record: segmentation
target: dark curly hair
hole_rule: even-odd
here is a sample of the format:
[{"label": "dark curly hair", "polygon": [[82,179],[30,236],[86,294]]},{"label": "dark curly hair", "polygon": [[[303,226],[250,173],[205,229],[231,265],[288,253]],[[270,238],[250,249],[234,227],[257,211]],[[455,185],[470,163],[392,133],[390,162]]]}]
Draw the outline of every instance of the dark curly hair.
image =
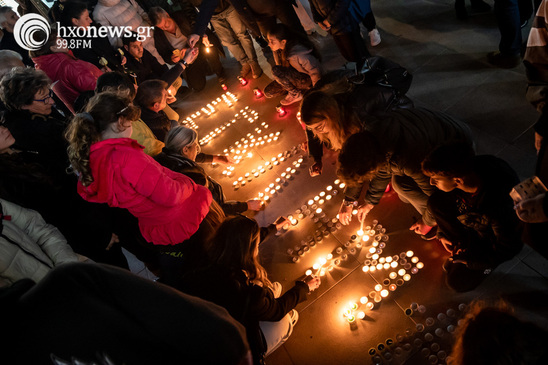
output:
[{"label": "dark curly hair", "polygon": [[368,131],[364,131],[351,135],[345,142],[338,158],[338,162],[339,166],[337,172],[338,176],[348,185],[357,185],[362,183],[366,180],[371,178],[376,172],[386,164],[387,158],[387,152],[384,147],[372,133]]},{"label": "dark curly hair", "polygon": [[8,109],[13,110],[19,110],[24,106],[32,104],[35,98],[36,93],[45,88],[49,88],[51,84],[51,81],[43,71],[32,69],[34,68],[16,68],[7,73],[0,82],[0,97]]},{"label": "dark curly hair", "polygon": [[119,118],[130,121],[138,120],[140,116],[140,109],[130,104],[127,98],[121,96],[114,92],[103,92],[91,98],[87,105],[84,113],[79,113],[74,116],[65,133],[65,136],[69,143],[68,152],[70,162],[74,171],[78,173],[80,180],[84,186],[88,186],[94,181],[89,162],[90,148],[92,144],[101,140],[101,133],[113,124],[118,123]]}]

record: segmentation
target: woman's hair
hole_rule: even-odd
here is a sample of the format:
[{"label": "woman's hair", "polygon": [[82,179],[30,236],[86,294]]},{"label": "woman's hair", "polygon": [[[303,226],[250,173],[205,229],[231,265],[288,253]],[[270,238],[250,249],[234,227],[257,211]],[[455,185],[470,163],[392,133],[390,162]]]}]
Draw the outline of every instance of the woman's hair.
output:
[{"label": "woman's hair", "polygon": [[182,149],[187,146],[193,143],[197,140],[198,136],[197,132],[195,130],[188,128],[184,126],[176,126],[169,131],[166,137],[165,144],[165,148],[172,153],[177,154],[181,154]]},{"label": "woman's hair", "polygon": [[268,278],[266,271],[259,262],[258,255],[255,254],[260,240],[260,227],[256,221],[241,215],[228,218],[221,224],[216,233],[209,248],[209,255],[210,259],[213,263],[227,268],[233,271],[238,271],[242,270],[247,274],[248,284],[257,284],[265,287],[272,288],[272,284]]},{"label": "woman's hair", "polygon": [[[53,52],[51,49],[51,47],[55,46],[58,39],[57,34],[57,30],[53,26],[50,34],[46,42],[37,50],[29,51],[30,57],[34,58],[45,55],[52,54]],[[43,36],[46,37],[45,33]]]},{"label": "woman's hair", "polygon": [[368,179],[386,163],[387,157],[385,149],[375,136],[370,131],[364,131],[351,135],[345,142],[338,158],[338,168],[337,173],[339,177],[349,185],[354,185],[359,184]]},{"label": "woman's hair", "polygon": [[474,302],[459,328],[456,334],[456,340],[453,347],[451,365],[472,365],[489,364],[512,365],[539,365],[548,363],[548,352],[545,347],[548,339],[548,333],[535,325],[531,323],[524,322],[514,316],[512,308],[505,301],[499,301],[491,305],[484,302]]},{"label": "woman's hair", "polygon": [[268,32],[268,36],[273,37],[280,41],[286,40],[285,48],[280,54],[282,57],[284,63],[291,50],[295,45],[299,44],[312,51],[313,56],[320,60],[321,60],[321,55],[318,51],[314,45],[308,38],[301,34],[293,31],[288,27],[284,24],[278,23],[271,27]]},{"label": "woman's hair", "polygon": [[43,71],[32,69],[34,68],[16,68],[7,73],[0,82],[0,97],[8,109],[13,110],[19,110],[24,106],[32,104],[35,98],[36,93],[43,89],[50,87],[51,81]]},{"label": "woman's hair", "polygon": [[126,74],[119,72],[106,72],[101,75],[97,80],[95,91],[97,93],[108,91],[116,92],[121,96],[127,95],[128,100],[131,102],[135,99],[136,92],[134,80]]},{"label": "woman's hair", "polygon": [[345,79],[323,86],[321,89],[312,91],[305,95],[300,107],[301,119],[306,126],[310,126],[324,121],[328,124],[329,133],[316,133],[312,130],[319,139],[335,150],[340,150],[345,140],[352,134],[358,132],[361,128],[359,120],[352,110],[347,110],[344,105],[347,93],[352,90],[352,85]]},{"label": "woman's hair", "polygon": [[69,143],[68,154],[73,170],[78,174],[80,180],[85,187],[94,182],[89,163],[90,148],[92,144],[101,140],[101,133],[107,129],[110,125],[118,122],[120,118],[130,121],[137,120],[140,116],[140,109],[130,104],[127,99],[113,92],[102,92],[91,98],[86,107],[85,112],[76,114],[72,119],[65,133],[65,136]]},{"label": "woman's hair", "polygon": [[60,10],[60,17],[59,21],[62,26],[67,27],[73,27],[72,19],[74,18],[79,19],[80,17],[87,8],[86,4],[79,1],[70,0],[63,3],[62,10]]}]

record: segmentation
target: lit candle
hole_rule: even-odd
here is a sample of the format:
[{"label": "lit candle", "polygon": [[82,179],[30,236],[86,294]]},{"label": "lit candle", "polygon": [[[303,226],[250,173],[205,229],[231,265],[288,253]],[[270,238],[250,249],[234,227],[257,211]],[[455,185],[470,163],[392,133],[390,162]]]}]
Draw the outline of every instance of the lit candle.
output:
[{"label": "lit candle", "polygon": [[380,291],[381,298],[382,296],[383,298],[388,296],[389,292],[388,290],[384,289]]},{"label": "lit candle", "polygon": [[425,265],[421,262],[418,262],[416,265],[416,266],[418,269],[422,269],[424,266]]},{"label": "lit candle", "polygon": [[312,275],[312,270],[308,269],[305,273],[306,276],[308,276]]}]

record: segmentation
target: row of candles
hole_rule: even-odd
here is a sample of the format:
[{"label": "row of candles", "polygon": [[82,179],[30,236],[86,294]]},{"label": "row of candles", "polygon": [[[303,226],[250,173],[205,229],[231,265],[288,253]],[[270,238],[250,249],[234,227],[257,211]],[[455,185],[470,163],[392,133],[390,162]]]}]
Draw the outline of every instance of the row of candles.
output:
[{"label": "row of candles", "polygon": [[[362,296],[359,301],[363,305],[365,305],[365,310],[371,310],[374,306],[370,299],[377,303],[381,302],[383,298],[388,297],[390,293],[396,290],[406,282],[411,280],[411,276],[406,269],[401,268],[396,271],[392,271],[381,283],[374,285],[374,290],[369,293],[369,296]],[[373,260],[378,261],[377,265],[363,265],[363,272],[372,272],[371,268],[375,266],[375,270],[390,269],[395,269],[402,264],[407,266],[407,258],[417,266],[409,267],[412,274],[416,274],[424,265],[414,253],[413,251],[402,252],[398,255],[383,257],[378,257]],[[350,323],[355,322],[356,319],[365,319],[365,311],[360,309],[358,312],[359,307],[358,303],[351,301],[343,310],[343,317]]]},{"label": "row of candles", "polygon": [[[292,167],[288,167],[272,182],[267,185],[263,192],[259,192],[256,199],[262,200],[265,204],[269,202],[271,198],[276,197],[281,190],[283,186],[287,186],[290,180],[293,180],[294,175],[297,174],[297,170],[301,165],[303,161],[303,157],[299,157],[295,162]],[[246,181],[245,180],[241,180],[240,184]],[[295,225],[298,223],[296,221]]]},{"label": "row of candles", "polygon": [[246,109],[239,110],[241,111],[235,114],[233,119],[216,128],[208,133],[208,134],[201,138],[199,142],[202,146],[207,144],[213,139],[219,136],[229,127],[233,124],[235,124],[238,120],[245,119],[252,123],[258,119],[258,113],[253,110],[246,110],[250,107],[246,107]]},{"label": "row of candles", "polygon": [[[282,153],[280,153],[275,157],[270,160],[265,162],[249,172],[246,173],[233,182],[233,188],[236,190],[257,178],[262,174],[283,162],[287,160],[287,156],[291,156],[291,151],[289,150]],[[269,184],[265,191],[268,192],[273,189],[281,190],[281,185],[292,178],[291,174],[296,173],[296,169],[300,167],[303,162],[303,157],[301,156],[296,160],[292,162],[293,168],[286,168],[286,171],[280,175],[280,177],[276,178],[274,182]]]},{"label": "row of candles", "polygon": [[[281,132],[279,131],[261,136],[257,136],[249,134],[247,136],[251,142],[250,144],[240,145],[235,147],[231,146],[224,150],[225,154],[231,153],[236,164],[238,164],[246,158],[252,158],[254,153],[247,149],[256,146],[260,146],[277,141],[279,139]],[[270,161],[265,161],[264,167],[261,166],[256,169],[260,171],[253,171],[250,173],[255,177],[259,176],[260,173],[264,173],[268,169],[279,164],[279,159],[277,158]],[[235,168],[234,166],[226,166],[222,172],[222,175],[229,177],[233,175]],[[289,153],[287,151],[282,154]],[[259,172],[259,174],[255,173]]]}]

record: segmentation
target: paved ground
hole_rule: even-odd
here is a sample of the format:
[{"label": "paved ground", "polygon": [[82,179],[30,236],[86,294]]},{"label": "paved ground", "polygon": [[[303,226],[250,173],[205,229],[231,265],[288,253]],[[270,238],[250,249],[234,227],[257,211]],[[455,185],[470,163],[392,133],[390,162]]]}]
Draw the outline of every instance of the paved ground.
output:
[{"label": "paved ground", "polygon": [[[548,262],[527,246],[517,257],[497,268],[476,291],[457,295],[445,287],[441,266],[446,256],[436,241],[424,242],[407,230],[416,214],[411,207],[402,203],[393,193],[387,194],[367,219],[366,226],[376,219],[386,230],[387,237],[379,257],[390,257],[413,250],[412,256],[398,260],[398,267],[363,273],[362,267],[370,257],[373,238],[360,248],[355,243],[347,244],[351,235],[360,228],[357,223],[340,230],[330,221],[336,214],[341,199],[339,187],[335,184],[335,156],[327,154],[323,176],[311,179],[306,171],[310,162],[303,153],[292,149],[304,140],[304,133],[295,120],[296,106],[290,107],[286,116],[280,118],[275,111],[277,100],[256,99],[251,90],[256,87],[263,88],[269,83],[269,64],[260,56],[266,75],[241,87],[235,78],[239,69],[232,58],[225,62],[231,78],[228,89],[240,99],[230,109],[222,101],[213,116],[196,118],[201,138],[232,119],[238,120],[203,148],[204,152],[219,153],[250,133],[261,135],[280,132],[279,140],[246,149],[253,154],[235,167],[231,177],[226,177],[221,166],[209,168],[211,175],[223,184],[228,198],[242,200],[255,197],[272,183],[281,187],[275,194],[268,193],[271,203],[254,217],[263,225],[273,222],[277,216],[291,214],[298,219],[298,209],[305,210],[316,204],[324,210],[317,215],[318,223],[306,216],[288,231],[263,243],[260,256],[272,279],[280,281],[287,289],[321,258],[331,253],[334,257],[323,266],[326,270],[321,287],[299,306],[300,320],[288,342],[267,359],[268,364],[359,364],[378,363],[405,364],[443,363],[450,350],[452,326],[456,326],[465,304],[474,299],[504,298],[517,307],[518,314],[548,328],[546,305],[548,284]],[[478,152],[496,155],[508,161],[523,179],[533,174],[536,156],[533,147],[533,125],[538,115],[524,98],[525,80],[523,65],[511,70],[496,69],[487,64],[485,54],[498,48],[498,32],[492,13],[473,15],[465,22],[456,20],[452,1],[395,0],[386,2],[374,1],[372,5],[382,37],[382,44],[369,50],[374,54],[391,58],[409,69],[415,77],[409,95],[417,105],[446,112],[466,121],[474,131]],[[191,96],[181,104],[189,116],[223,93],[213,77],[203,92]],[[344,68],[344,61],[329,38],[314,36],[327,69]],[[230,188],[236,180],[286,151],[291,152],[285,159],[236,190]],[[365,318],[350,325],[342,315],[349,301],[359,303],[358,311],[365,311]],[[389,274],[403,268],[410,274],[410,281],[391,279]],[[252,123],[242,117],[245,107],[258,113],[259,118]],[[364,295],[375,303],[373,310],[366,310],[359,300]],[[309,250],[294,264],[292,252],[306,246]],[[387,298],[375,297],[375,287],[379,284],[389,292]],[[425,264],[415,275],[413,257]],[[332,224],[335,228],[333,233],[314,240],[316,235],[330,229]],[[138,262],[132,261],[134,271],[147,275]],[[394,292],[382,284],[388,278],[387,284],[396,284]],[[415,309],[410,316],[404,312],[411,306]],[[303,154],[300,168],[294,165]],[[283,172],[293,175],[290,179],[281,176]],[[286,181],[277,183],[276,177]],[[308,245],[311,237],[315,244]]]}]

